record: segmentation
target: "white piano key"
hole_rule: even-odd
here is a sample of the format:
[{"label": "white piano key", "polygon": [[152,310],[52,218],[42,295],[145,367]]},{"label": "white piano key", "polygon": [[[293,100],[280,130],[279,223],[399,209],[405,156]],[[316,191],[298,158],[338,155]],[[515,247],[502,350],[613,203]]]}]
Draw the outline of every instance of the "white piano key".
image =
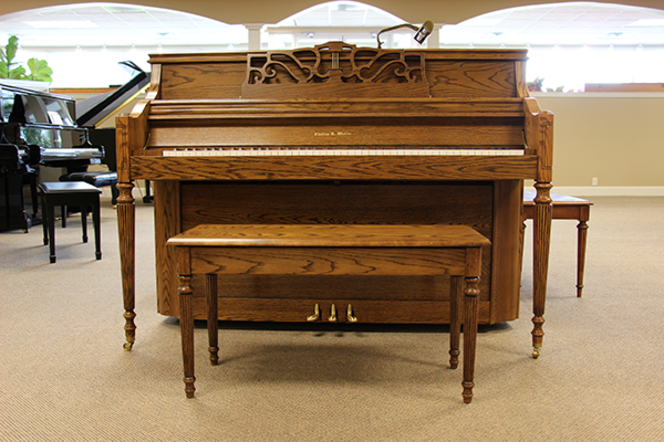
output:
[{"label": "white piano key", "polygon": [[192,149],[188,148],[182,149],[166,149],[162,151],[162,156],[175,157],[214,156],[236,157],[253,156],[519,156],[525,153],[523,149],[496,148],[492,149],[468,149],[454,148],[450,149],[426,148],[394,148],[390,149],[374,148],[280,148],[276,149],[260,148],[238,148],[220,149],[214,148]]}]

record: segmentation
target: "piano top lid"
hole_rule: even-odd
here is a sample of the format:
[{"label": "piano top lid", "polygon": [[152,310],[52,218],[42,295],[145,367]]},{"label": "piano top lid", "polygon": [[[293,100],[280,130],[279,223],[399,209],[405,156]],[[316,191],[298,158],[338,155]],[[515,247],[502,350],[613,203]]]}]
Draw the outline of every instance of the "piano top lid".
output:
[{"label": "piano top lid", "polygon": [[76,103],[76,120],[78,125],[84,127],[94,127],[111,115],[118,109],[145,89],[148,85],[150,81],[149,75],[145,72],[137,65],[130,61],[123,61],[118,63],[135,76],[130,81],[113,91],[97,95]]},{"label": "piano top lid", "polygon": [[375,99],[389,97],[398,99],[419,98],[439,98],[458,99],[523,97],[528,96],[525,79],[525,62],[528,50],[500,49],[382,49],[357,47],[343,42],[329,42],[309,49],[224,53],[206,53],[152,55],[149,61],[154,64],[151,90],[151,98],[166,100],[210,98],[272,99],[281,100],[339,98]]},{"label": "piano top lid", "polygon": [[21,125],[41,125],[57,127],[77,128],[73,116],[75,101],[73,97],[2,84],[0,84],[2,105],[0,110],[1,116],[0,121],[6,123],[17,123]]},{"label": "piano top lid", "polygon": [[[411,53],[415,52],[424,53],[427,60],[441,59],[450,60],[495,60],[526,61],[528,58],[528,49],[451,49],[447,48],[443,49],[432,49],[414,48],[412,49],[384,49],[392,51],[402,51],[406,53]],[[289,52],[287,51],[245,51],[241,52],[216,52],[184,53],[150,54],[148,62],[152,64],[162,63],[166,64],[175,63],[206,63],[246,61],[248,54],[266,54],[269,52]],[[376,51],[376,48],[357,48]]]}]

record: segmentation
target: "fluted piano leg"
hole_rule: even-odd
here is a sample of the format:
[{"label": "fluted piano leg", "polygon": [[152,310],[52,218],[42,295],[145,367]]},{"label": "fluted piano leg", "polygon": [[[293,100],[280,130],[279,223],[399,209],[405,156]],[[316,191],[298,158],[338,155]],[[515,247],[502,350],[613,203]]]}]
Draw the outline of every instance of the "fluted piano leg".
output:
[{"label": "fluted piano leg", "polygon": [[534,327],[532,331],[533,353],[533,357],[536,358],[540,356],[544,333],[543,330],[547,283],[551,224],[552,216],[552,200],[550,196],[551,183],[544,182],[544,183],[537,182],[535,186],[537,193],[535,200],[534,229],[534,263],[533,296],[533,316],[532,320]]},{"label": "fluted piano leg", "polygon": [[119,192],[117,211],[118,221],[120,254],[124,305],[125,331],[126,341],[123,348],[128,351],[131,350],[135,341],[135,333],[136,327],[134,321],[136,315],[134,311],[135,307],[135,210],[134,199],[132,193],[134,186],[132,183],[118,183],[117,188]]}]

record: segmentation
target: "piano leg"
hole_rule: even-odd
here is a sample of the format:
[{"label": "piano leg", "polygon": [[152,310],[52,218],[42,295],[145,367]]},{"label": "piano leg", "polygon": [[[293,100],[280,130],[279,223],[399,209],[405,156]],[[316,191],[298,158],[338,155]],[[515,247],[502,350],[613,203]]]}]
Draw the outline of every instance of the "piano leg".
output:
[{"label": "piano leg", "polygon": [[134,186],[131,182],[129,183],[118,183],[117,186],[119,193],[117,209],[118,219],[120,250],[121,270],[122,276],[124,307],[125,311],[124,316],[126,322],[124,327],[126,338],[124,349],[128,351],[132,349],[135,339],[135,331],[136,327],[134,321],[136,315],[134,311],[135,307],[135,210],[134,199],[132,193]]},{"label": "piano leg", "polygon": [[553,185],[549,182],[538,182],[534,185],[538,193],[535,199],[534,228],[534,268],[533,291],[533,316],[532,320],[534,327],[532,331],[533,353],[534,358],[539,357],[542,345],[544,333],[542,327],[545,321],[543,317],[545,308],[548,270],[548,263],[552,214],[552,200],[549,193]]}]

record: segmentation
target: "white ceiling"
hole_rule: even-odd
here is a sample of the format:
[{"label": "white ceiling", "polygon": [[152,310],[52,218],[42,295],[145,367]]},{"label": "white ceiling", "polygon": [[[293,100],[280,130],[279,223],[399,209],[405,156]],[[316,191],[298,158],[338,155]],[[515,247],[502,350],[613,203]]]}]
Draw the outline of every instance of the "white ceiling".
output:
[{"label": "white ceiling", "polygon": [[98,3],[49,7],[0,16],[0,34],[19,36],[19,43],[24,47],[36,46],[41,47],[111,46],[172,44],[187,45],[246,42],[246,29],[240,25],[233,26],[203,17],[177,11],[146,7]]},{"label": "white ceiling", "polygon": [[489,43],[493,42],[509,44],[527,44],[594,45],[625,44],[660,45],[664,44],[664,10],[588,2],[578,2],[516,8],[493,12],[466,21],[461,24],[444,29],[443,42],[465,42],[469,41]]},{"label": "white ceiling", "polygon": [[[237,25],[232,26],[203,17],[163,9],[105,3],[91,3],[46,8],[0,16],[0,43],[4,43],[10,35],[18,35],[20,43],[24,48],[35,47],[117,46],[132,45],[194,46],[216,44],[247,44],[247,33],[244,27]],[[569,44],[606,45],[664,45],[664,10],[660,10],[591,2],[578,2],[516,8],[489,13],[456,25],[445,25],[441,31],[441,40],[444,44],[505,45]],[[295,26],[303,32],[321,30],[321,27],[358,27],[357,32],[364,32],[368,29],[386,27],[401,22],[397,17],[363,4],[346,1],[323,4],[297,14],[277,25],[290,27]]]}]

